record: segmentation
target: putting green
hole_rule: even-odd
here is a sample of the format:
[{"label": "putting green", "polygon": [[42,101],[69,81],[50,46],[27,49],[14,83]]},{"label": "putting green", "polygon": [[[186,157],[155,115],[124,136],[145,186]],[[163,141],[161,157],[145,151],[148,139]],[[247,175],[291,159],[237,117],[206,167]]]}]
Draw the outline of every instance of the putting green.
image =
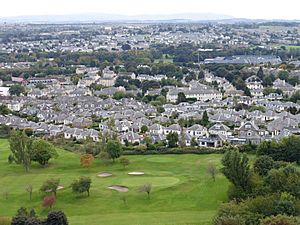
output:
[{"label": "putting green", "polygon": [[148,183],[152,185],[154,187],[160,187],[164,188],[174,186],[180,182],[180,179],[179,179],[175,177],[127,177],[129,178],[124,178],[120,180],[120,185],[128,186],[131,187],[135,187],[143,185]]},{"label": "putting green", "polygon": [[163,156],[154,156],[156,157],[151,157],[147,159],[147,161],[154,162],[162,163],[173,162],[174,160],[174,158]]}]

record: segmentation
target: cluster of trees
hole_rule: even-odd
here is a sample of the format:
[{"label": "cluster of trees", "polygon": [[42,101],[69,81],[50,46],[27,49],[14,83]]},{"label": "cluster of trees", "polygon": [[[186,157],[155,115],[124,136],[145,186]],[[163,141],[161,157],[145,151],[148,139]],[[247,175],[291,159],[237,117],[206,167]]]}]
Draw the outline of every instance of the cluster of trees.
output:
[{"label": "cluster of trees", "polygon": [[223,168],[221,170],[231,183],[228,192],[228,196],[231,201],[221,205],[214,220],[214,225],[225,225],[229,224],[246,225],[258,225],[277,224],[294,225],[299,224],[300,206],[300,171],[295,167],[285,162],[279,161],[274,161],[270,156],[260,156],[256,159],[252,169],[250,166],[248,157],[245,153],[241,153],[237,150],[232,148],[227,151],[224,155],[222,161]]},{"label": "cluster of trees", "polygon": [[273,141],[265,141],[260,144],[257,148],[257,151],[258,155],[265,155],[269,156],[275,160],[278,161],[295,162],[300,165],[300,137],[292,135],[292,136],[287,137],[283,138],[279,142]]},{"label": "cluster of trees", "polygon": [[43,139],[35,138],[28,137],[25,131],[17,130],[11,130],[10,137],[9,141],[11,153],[8,159],[10,163],[14,162],[24,166],[26,172],[28,172],[32,161],[38,162],[41,166],[46,166],[51,158],[55,158],[58,157],[57,151],[53,145],[49,142]]},{"label": "cluster of trees", "polygon": [[29,210],[26,208],[22,207],[17,211],[16,215],[12,218],[11,225],[60,225],[69,225],[68,220],[64,212],[62,211],[53,211],[49,212],[47,217],[45,219],[37,217],[35,210],[33,209]]}]

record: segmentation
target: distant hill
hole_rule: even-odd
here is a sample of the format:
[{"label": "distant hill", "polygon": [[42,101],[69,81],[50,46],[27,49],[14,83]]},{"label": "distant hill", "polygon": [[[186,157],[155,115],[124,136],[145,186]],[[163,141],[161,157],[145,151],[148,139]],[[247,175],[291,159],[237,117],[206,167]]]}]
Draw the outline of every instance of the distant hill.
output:
[{"label": "distant hill", "polygon": [[0,19],[1,22],[16,23],[14,22],[31,23],[59,23],[64,22],[69,23],[84,22],[82,23],[95,22],[103,22],[126,21],[128,22],[133,21],[172,21],[187,21],[185,20],[192,21],[211,21],[222,20],[233,19],[233,17],[226,15],[210,13],[191,13],[177,14],[155,15],[138,15],[130,16],[115,14],[107,14],[89,13],[87,14],[60,15],[50,15],[28,16],[4,17]]}]

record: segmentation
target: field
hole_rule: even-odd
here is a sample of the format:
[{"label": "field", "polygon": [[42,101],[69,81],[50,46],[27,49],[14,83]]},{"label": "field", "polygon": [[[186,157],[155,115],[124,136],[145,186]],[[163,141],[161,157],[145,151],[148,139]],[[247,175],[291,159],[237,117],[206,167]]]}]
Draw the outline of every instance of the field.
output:
[{"label": "field", "polygon": [[[64,189],[58,191],[57,202],[53,209],[63,210],[67,215],[71,225],[127,225],[178,224],[190,224],[209,225],[219,204],[226,200],[226,193],[229,182],[218,172],[215,183],[207,172],[207,163],[214,163],[219,167],[221,155],[166,155],[144,156],[129,156],[131,163],[125,170],[118,162],[107,165],[103,165],[98,159],[90,168],[81,168],[79,161],[79,156],[70,152],[59,150],[59,158],[52,160],[50,165],[44,169],[34,163],[29,173],[25,173],[21,165],[8,164],[7,158],[10,153],[7,140],[0,140],[0,216],[13,216],[20,206],[35,208],[39,215],[46,215],[48,210],[41,207],[42,194],[39,190],[42,182],[50,178],[59,178]],[[73,194],[69,186],[71,181],[83,175],[92,177],[91,196]],[[139,186],[150,182],[152,186],[151,199],[148,200],[147,195],[137,191]],[[111,185],[126,185],[130,192],[122,193],[107,189]],[[33,200],[29,201],[29,196],[25,189],[28,184],[32,184],[34,189]],[[96,177],[98,173],[103,171],[111,172],[113,176],[105,178]],[[146,175],[138,176],[127,175],[131,171],[144,171]],[[124,195],[127,200],[127,205],[122,200]]]}]

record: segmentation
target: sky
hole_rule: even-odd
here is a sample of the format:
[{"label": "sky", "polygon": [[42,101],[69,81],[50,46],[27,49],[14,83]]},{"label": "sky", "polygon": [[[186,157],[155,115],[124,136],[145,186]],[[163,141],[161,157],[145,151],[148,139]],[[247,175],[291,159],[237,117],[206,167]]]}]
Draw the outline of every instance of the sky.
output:
[{"label": "sky", "polygon": [[300,19],[300,0],[214,0],[103,0],[19,0],[1,0],[0,9],[0,17],[20,16],[29,15],[63,15],[83,13],[103,13],[129,15],[136,15],[190,13],[211,13],[224,14],[238,18],[261,19]]}]

